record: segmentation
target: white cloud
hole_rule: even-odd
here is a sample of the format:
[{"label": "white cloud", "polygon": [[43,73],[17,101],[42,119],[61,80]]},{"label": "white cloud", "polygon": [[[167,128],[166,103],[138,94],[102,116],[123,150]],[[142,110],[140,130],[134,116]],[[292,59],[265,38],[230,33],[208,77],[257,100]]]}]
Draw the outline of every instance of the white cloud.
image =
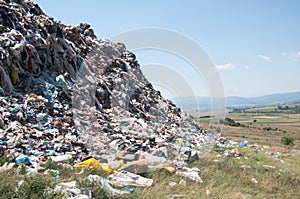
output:
[{"label": "white cloud", "polygon": [[296,52],[289,52],[291,53],[284,52],[283,51],[282,56],[287,57],[295,61],[300,58],[300,51]]},{"label": "white cloud", "polygon": [[247,65],[243,68],[248,69],[249,69],[249,66]]},{"label": "white cloud", "polygon": [[230,63],[225,64],[217,65],[216,66],[217,70],[221,71],[232,70],[234,67],[234,65]]},{"label": "white cloud", "polygon": [[259,54],[261,55],[256,56],[259,58],[268,62],[272,62],[272,58],[264,55]]}]

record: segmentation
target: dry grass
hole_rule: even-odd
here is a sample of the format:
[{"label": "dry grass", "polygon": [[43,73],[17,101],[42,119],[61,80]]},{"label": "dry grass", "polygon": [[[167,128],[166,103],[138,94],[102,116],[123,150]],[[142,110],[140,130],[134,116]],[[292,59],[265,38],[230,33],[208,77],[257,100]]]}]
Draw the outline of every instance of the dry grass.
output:
[{"label": "dry grass", "polygon": [[[297,166],[300,162],[299,158],[291,157],[283,157],[285,163],[283,163],[262,152],[256,154],[250,149],[241,149],[241,151],[244,155],[240,159],[236,159],[232,157],[218,157],[216,153],[213,153],[206,157],[190,165],[200,168],[201,172],[200,176],[205,183],[201,184],[185,179],[187,182],[187,186],[178,185],[171,187],[167,184],[170,182],[178,182],[184,178],[171,174],[169,174],[164,171],[157,172],[147,175],[155,179],[156,184],[148,189],[140,188],[137,190],[140,198],[167,198],[173,195],[182,195],[182,198],[206,198],[205,190],[208,188],[211,192],[211,198],[294,198],[298,198],[300,195],[299,185],[300,181],[299,177],[300,171]],[[277,168],[267,170],[261,166],[265,164],[275,166]],[[289,167],[289,173],[281,172],[278,170],[285,169]],[[253,177],[259,182],[256,184],[250,181]],[[252,168],[241,168],[242,165],[248,165]]]},{"label": "dry grass", "polygon": [[[272,157],[283,148],[264,148],[257,153],[251,147],[238,149],[242,155],[239,159],[232,157],[228,157],[213,151],[208,155],[189,165],[189,167],[196,167],[200,169],[200,175],[205,183],[198,183],[184,177],[179,176],[175,174],[171,174],[164,170],[161,170],[145,174],[145,176],[153,179],[155,183],[153,186],[146,188],[141,187],[136,189],[136,193],[120,197],[121,198],[143,198],[147,199],[160,198],[171,198],[171,196],[182,196],[178,198],[206,198],[205,190],[208,189],[212,192],[210,198],[293,198],[299,198],[300,194],[299,186],[300,184],[300,169],[298,165],[300,165],[300,160],[299,156],[290,156],[287,154],[280,153],[279,157],[284,163]],[[95,174],[105,176],[109,175],[103,171],[95,169],[87,170],[82,175],[77,175],[78,170],[66,170],[60,167],[56,168],[62,171],[62,177],[58,180],[51,176],[38,175],[34,177],[18,176],[15,170],[0,174],[1,183],[0,184],[0,198],[62,198],[61,196],[43,195],[44,189],[48,187],[53,188],[59,182],[65,182],[77,180],[79,188],[89,188],[94,192],[93,198],[106,198],[103,191],[99,185],[91,184],[84,180],[89,174]],[[16,191],[17,183],[23,179],[26,183]],[[266,169],[261,165],[271,165],[277,167],[274,169]],[[178,184],[180,180],[186,180],[186,186]],[[169,186],[169,182],[176,182],[177,185],[173,187]],[[250,181],[253,177],[259,182],[256,184]],[[252,168],[241,168],[242,165],[250,166]],[[47,167],[55,167],[52,163]]]},{"label": "dry grass", "polygon": [[[221,134],[223,136],[236,141],[242,141],[247,140],[251,143],[257,143],[262,145],[283,147],[283,144],[281,142],[282,137],[286,137],[286,136],[294,138],[295,142],[294,149],[300,150],[300,114],[273,113],[237,113],[228,113],[226,117],[229,117],[245,126],[246,127],[236,127],[224,125]],[[200,122],[205,128],[209,128],[210,119],[201,119]]]}]

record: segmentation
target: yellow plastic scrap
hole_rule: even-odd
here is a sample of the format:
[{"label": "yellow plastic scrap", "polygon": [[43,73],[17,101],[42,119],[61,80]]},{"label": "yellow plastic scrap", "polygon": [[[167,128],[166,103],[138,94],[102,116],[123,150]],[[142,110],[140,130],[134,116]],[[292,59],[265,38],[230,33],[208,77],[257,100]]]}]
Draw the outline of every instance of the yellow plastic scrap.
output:
[{"label": "yellow plastic scrap", "polygon": [[113,169],[110,165],[106,163],[102,163],[101,168],[105,171],[109,173],[113,171]]},{"label": "yellow plastic scrap", "polygon": [[176,167],[174,166],[167,166],[163,168],[168,171],[170,173],[175,173],[176,171]]},{"label": "yellow plastic scrap", "polygon": [[170,173],[175,173],[176,172],[176,168],[173,163],[164,163],[166,164],[161,164],[156,166],[155,168],[158,169],[163,169],[169,172]]},{"label": "yellow plastic scrap", "polygon": [[76,167],[85,167],[100,168],[109,173],[113,171],[113,169],[109,164],[105,163],[101,163],[97,160],[94,158],[90,158],[88,159],[83,161],[77,164],[76,163]]},{"label": "yellow plastic scrap", "polygon": [[115,160],[114,162],[120,165],[121,168],[125,163],[124,162],[124,160]]},{"label": "yellow plastic scrap", "polygon": [[14,85],[15,84],[16,84],[18,80],[19,68],[14,65],[13,64],[11,71],[11,79]]},{"label": "yellow plastic scrap", "polygon": [[46,18],[44,18],[40,24],[39,23],[40,27],[44,27],[48,19]]},{"label": "yellow plastic scrap", "polygon": [[90,158],[86,160],[84,160],[84,161],[77,164],[76,163],[76,167],[87,167],[100,168],[102,166],[100,162],[94,158]]},{"label": "yellow plastic scrap", "polygon": [[235,153],[238,154],[239,154],[239,152],[238,148],[234,148]]}]

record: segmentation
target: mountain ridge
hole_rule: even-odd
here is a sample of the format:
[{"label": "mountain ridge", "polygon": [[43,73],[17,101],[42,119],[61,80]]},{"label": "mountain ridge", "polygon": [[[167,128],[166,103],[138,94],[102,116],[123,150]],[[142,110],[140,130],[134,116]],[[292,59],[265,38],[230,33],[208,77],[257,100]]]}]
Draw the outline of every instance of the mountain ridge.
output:
[{"label": "mountain ridge", "polygon": [[[290,102],[295,101],[300,101],[300,91],[296,91],[298,92],[277,93],[273,94],[269,94],[256,97],[249,97],[233,96],[225,97],[225,107],[244,106],[265,105],[277,104]],[[191,97],[184,97],[172,98],[169,100],[173,100],[179,102],[180,105],[183,110],[200,109],[204,109],[211,108],[212,105],[211,102],[213,98],[209,97],[201,96],[195,96]]]}]

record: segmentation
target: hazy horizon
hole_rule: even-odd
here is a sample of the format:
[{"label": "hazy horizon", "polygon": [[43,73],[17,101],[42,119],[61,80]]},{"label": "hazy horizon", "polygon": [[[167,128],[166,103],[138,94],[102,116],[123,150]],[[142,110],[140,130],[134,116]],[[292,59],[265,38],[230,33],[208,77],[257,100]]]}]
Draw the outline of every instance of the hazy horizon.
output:
[{"label": "hazy horizon", "polygon": [[[236,97],[249,98],[253,98],[267,96],[271,95],[284,94],[296,93],[300,93],[300,88],[299,91],[288,92],[276,93],[269,93],[261,95],[253,96],[237,96],[239,95],[224,96],[227,98],[232,97]],[[211,98],[211,96],[205,96],[201,95],[203,96],[195,96],[198,97],[204,97]],[[179,96],[182,97],[194,97],[192,96]]]}]

